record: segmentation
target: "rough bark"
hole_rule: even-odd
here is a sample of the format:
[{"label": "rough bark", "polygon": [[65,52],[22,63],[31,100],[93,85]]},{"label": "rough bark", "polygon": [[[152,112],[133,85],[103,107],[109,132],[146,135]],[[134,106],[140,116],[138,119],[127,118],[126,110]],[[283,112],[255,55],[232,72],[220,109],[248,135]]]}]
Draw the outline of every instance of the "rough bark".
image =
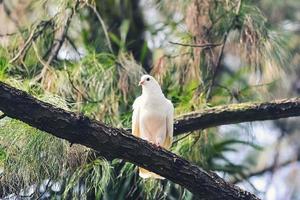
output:
[{"label": "rough bark", "polygon": [[220,106],[208,109],[204,109],[203,111],[197,111],[186,114],[181,116],[176,119],[174,126],[174,135],[177,135],[191,131],[212,127],[229,124],[234,124],[238,123],[247,122],[267,120],[272,120],[291,117],[300,116],[300,98],[299,97],[295,98],[278,100],[270,102],[258,103],[249,103],[233,104],[224,106]]},{"label": "rough bark", "polygon": [[69,112],[38,100],[24,92],[11,87],[1,82],[0,83],[0,110],[9,117],[20,120],[30,125],[55,136],[67,140],[72,143],[82,144],[99,152],[103,155],[112,158],[120,158],[145,168],[163,176],[172,181],[181,185],[189,190],[199,198],[208,199],[258,199],[256,196],[233,185],[226,182],[213,172],[207,172],[172,153],[164,149],[156,147],[146,141],[127,134],[125,130],[110,127],[100,122],[92,120],[84,116]]}]

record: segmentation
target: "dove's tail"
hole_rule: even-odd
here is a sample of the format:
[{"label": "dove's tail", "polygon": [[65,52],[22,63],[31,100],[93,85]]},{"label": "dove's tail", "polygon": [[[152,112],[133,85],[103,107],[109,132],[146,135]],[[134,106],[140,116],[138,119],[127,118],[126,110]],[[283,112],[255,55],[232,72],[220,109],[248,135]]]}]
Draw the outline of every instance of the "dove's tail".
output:
[{"label": "dove's tail", "polygon": [[147,170],[143,168],[139,167],[139,175],[140,177],[145,179],[148,178],[162,179],[166,179],[165,178],[161,176]]}]

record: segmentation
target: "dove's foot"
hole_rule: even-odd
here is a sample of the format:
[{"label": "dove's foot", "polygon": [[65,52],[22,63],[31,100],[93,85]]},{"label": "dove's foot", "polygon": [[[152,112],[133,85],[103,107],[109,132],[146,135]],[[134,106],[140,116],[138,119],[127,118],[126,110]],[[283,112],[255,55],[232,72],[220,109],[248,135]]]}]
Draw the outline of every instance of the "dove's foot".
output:
[{"label": "dove's foot", "polygon": [[158,148],[162,147],[161,146],[159,142],[154,143],[154,147],[155,146]]}]

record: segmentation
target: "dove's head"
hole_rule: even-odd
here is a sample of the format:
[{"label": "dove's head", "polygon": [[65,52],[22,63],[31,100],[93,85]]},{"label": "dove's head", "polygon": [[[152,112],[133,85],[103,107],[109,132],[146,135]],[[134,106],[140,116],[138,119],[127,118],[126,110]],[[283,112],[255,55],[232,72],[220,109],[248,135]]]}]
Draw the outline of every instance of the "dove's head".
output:
[{"label": "dove's head", "polygon": [[151,76],[149,75],[143,75],[140,80],[139,85],[142,86],[143,92],[143,93],[150,94],[158,94],[162,93],[161,90],[159,83]]}]

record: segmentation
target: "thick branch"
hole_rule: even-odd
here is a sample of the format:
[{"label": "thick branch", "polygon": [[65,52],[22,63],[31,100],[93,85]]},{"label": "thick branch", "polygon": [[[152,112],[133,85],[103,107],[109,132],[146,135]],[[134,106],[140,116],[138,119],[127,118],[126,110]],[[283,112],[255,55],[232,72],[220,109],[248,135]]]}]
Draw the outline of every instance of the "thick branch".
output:
[{"label": "thick branch", "polygon": [[174,135],[179,135],[179,134],[206,128],[229,124],[233,124],[245,122],[259,121],[268,120],[272,120],[297,116],[300,116],[300,97],[296,98],[286,99],[262,103],[249,103],[233,104],[224,106],[220,106],[208,109],[201,111],[197,111],[187,114],[181,116],[175,121],[174,128]]},{"label": "thick branch", "polygon": [[172,153],[162,148],[158,148],[143,140],[127,134],[125,130],[110,127],[102,123],[90,119],[84,116],[79,116],[75,114],[53,106],[47,103],[42,102],[34,98],[22,91],[13,88],[5,84],[0,82],[0,109],[8,116],[22,121],[32,126],[49,133],[57,137],[68,140],[69,142],[81,144],[91,148],[99,152],[103,155],[113,158],[120,158],[145,168],[163,176],[174,182],[179,184],[186,188],[199,197],[206,199],[258,199],[254,195],[226,182],[214,173],[205,171]]}]

